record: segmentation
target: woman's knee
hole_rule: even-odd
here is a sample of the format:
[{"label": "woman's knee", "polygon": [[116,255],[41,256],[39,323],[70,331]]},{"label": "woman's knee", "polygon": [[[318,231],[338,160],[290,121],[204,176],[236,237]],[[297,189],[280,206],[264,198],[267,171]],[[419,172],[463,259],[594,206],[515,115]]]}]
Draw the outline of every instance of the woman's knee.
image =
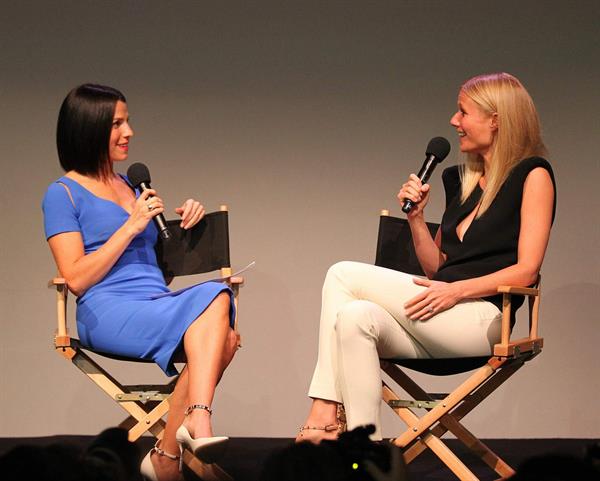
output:
[{"label": "woman's knee", "polygon": [[224,354],[226,361],[226,366],[232,360],[239,347],[239,335],[237,332],[230,328],[227,334],[224,350]]},{"label": "woman's knee", "polygon": [[340,261],[330,266],[327,272],[326,279],[330,277],[335,277],[344,276],[344,273],[351,269],[353,265],[358,264],[353,261]]},{"label": "woman's knee", "polygon": [[353,277],[357,277],[353,275],[360,263],[350,261],[341,261],[334,264],[328,269],[323,286],[323,291],[324,293],[330,290],[334,290],[339,289],[340,286],[344,286],[348,287],[352,282]]},{"label": "woman's knee", "polygon": [[206,309],[190,326],[186,332],[186,337],[189,332],[200,328],[208,322],[212,324],[216,323],[225,323],[229,325],[229,319],[230,305],[231,303],[229,293],[225,291],[223,291],[215,297]]},{"label": "woman's knee", "polygon": [[230,328],[227,332],[226,340],[226,344],[228,347],[228,349],[236,350],[238,346],[240,337],[238,333],[232,328]]},{"label": "woman's knee", "polygon": [[231,301],[229,292],[223,291],[217,295],[210,304],[210,308],[219,312],[220,314],[228,316],[230,309]]},{"label": "woman's knee", "polygon": [[358,336],[365,336],[372,337],[376,335],[376,328],[372,314],[373,303],[365,300],[354,300],[343,305],[341,309],[338,311],[335,326],[336,335],[342,342],[346,339]]}]

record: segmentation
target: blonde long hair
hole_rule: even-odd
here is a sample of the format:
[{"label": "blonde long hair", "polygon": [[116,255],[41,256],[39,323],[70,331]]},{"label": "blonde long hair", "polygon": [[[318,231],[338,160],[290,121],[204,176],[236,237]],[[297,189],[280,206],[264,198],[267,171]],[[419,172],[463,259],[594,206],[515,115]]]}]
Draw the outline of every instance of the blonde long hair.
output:
[{"label": "blonde long hair", "polygon": [[[491,161],[486,176],[486,184],[477,215],[478,218],[488,209],[506,179],[514,167],[521,161],[529,157],[546,155],[546,148],[541,137],[539,118],[534,104],[528,92],[517,78],[504,72],[476,76],[466,81],[461,87],[461,91],[478,105],[481,110],[490,116],[496,113],[498,126],[491,148]],[[465,164],[461,171],[462,186],[461,201],[465,202],[478,184],[484,172],[484,161],[482,155],[469,153]]]}]

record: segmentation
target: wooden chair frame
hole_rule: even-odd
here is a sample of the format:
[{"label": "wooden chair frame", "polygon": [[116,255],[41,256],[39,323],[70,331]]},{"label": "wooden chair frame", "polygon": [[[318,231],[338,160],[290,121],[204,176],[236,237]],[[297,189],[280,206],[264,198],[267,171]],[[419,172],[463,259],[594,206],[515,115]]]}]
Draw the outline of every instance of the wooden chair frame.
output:
[{"label": "wooden chair frame", "polygon": [[[392,442],[403,449],[405,462],[408,464],[428,448],[432,450],[449,469],[462,481],[479,481],[475,475],[447,446],[440,438],[449,431],[503,479],[507,479],[516,472],[511,467],[461,424],[460,420],[478,405],[527,362],[539,354],[543,346],[543,338],[538,336],[539,309],[541,293],[539,276],[536,288],[505,286],[498,287],[498,293],[503,295],[501,338],[500,342],[494,346],[493,354],[484,366],[480,367],[451,393],[442,395],[428,393],[418,385],[397,365],[393,361],[381,360],[381,367],[413,400],[403,400],[383,381],[382,398],[407,426],[406,430]],[[512,295],[520,295],[527,296],[529,303],[529,334],[526,338],[510,341],[511,301]],[[414,412],[414,408],[427,410],[421,418]],[[389,215],[389,211],[382,211],[382,215]]]},{"label": "wooden chair frame", "polygon": [[[134,443],[147,431],[158,440],[162,438],[166,424],[163,418],[169,411],[169,400],[179,376],[164,385],[122,385],[93,359],[86,353],[78,340],[70,337],[67,320],[67,308],[68,286],[64,278],[57,277],[48,282],[48,288],[56,288],[57,320],[57,328],[54,338],[54,346],[57,353],[72,363],[123,409],[129,414],[118,426],[127,430],[129,440]],[[186,449],[183,453],[183,461],[200,479],[208,481],[229,481],[234,479],[215,463],[211,464],[204,463],[194,456],[192,452]],[[241,347],[241,340],[238,330],[238,299],[239,289],[244,283],[243,277],[232,277],[231,267],[224,267],[219,270],[221,276],[233,291],[236,316],[234,328],[238,338],[238,346]],[[227,206],[221,206],[220,211],[227,211]],[[134,362],[139,360],[129,359]]]}]

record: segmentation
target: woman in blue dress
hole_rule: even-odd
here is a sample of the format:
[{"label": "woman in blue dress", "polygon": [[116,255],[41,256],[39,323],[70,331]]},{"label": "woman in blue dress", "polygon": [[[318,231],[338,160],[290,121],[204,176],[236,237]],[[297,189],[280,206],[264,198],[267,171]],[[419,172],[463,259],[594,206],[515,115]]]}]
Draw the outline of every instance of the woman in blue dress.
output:
[{"label": "woman in blue dress", "polygon": [[[59,161],[66,174],[48,187],[43,203],[46,237],[61,276],[65,278],[71,291],[77,296],[77,328],[82,343],[100,352],[153,360],[169,375],[175,375],[174,360],[183,360],[187,363],[180,376],[170,401],[171,407],[163,438],[142,461],[142,472],[148,479],[165,481],[180,479],[180,445],[188,447],[201,459],[211,463],[226,445],[227,437],[213,437],[210,418],[216,384],[235,354],[237,340],[233,328],[234,310],[231,291],[226,284],[214,282],[205,283],[171,296],[156,261],[154,248],[158,233],[151,219],[164,211],[164,203],[154,190],[136,192],[125,177],[114,172],[114,165],[127,160],[132,131],[125,97],[118,90],[100,85],[86,84],[73,89],[64,100],[60,110],[57,128],[57,144]],[[188,230],[201,220],[205,212],[199,202],[189,199],[174,211],[181,217],[181,227]]]}]

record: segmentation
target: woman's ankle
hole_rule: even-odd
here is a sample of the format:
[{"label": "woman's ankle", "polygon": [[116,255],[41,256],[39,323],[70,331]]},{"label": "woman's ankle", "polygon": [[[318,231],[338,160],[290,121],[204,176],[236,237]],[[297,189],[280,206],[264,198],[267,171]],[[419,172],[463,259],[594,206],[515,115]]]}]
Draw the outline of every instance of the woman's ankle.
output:
[{"label": "woman's ankle", "polygon": [[174,447],[169,444],[171,443],[163,443],[162,439],[156,443],[150,454],[150,461],[156,474],[161,481],[177,481],[182,480],[181,467],[181,451],[179,446],[176,442]]},{"label": "woman's ankle", "polygon": [[151,457],[151,461],[153,464],[154,469],[160,481],[165,480],[183,480],[182,474],[180,468],[179,461],[172,460],[154,453],[153,453]]},{"label": "woman's ankle", "polygon": [[210,417],[210,413],[204,410],[192,410],[185,418],[183,423],[192,437],[195,439],[201,437],[212,437],[213,435]]},{"label": "woman's ankle", "polygon": [[337,420],[337,414],[339,403],[332,401],[319,399],[315,399],[312,404],[309,414],[307,418],[307,423],[316,424],[325,426],[331,424],[336,424]]}]

